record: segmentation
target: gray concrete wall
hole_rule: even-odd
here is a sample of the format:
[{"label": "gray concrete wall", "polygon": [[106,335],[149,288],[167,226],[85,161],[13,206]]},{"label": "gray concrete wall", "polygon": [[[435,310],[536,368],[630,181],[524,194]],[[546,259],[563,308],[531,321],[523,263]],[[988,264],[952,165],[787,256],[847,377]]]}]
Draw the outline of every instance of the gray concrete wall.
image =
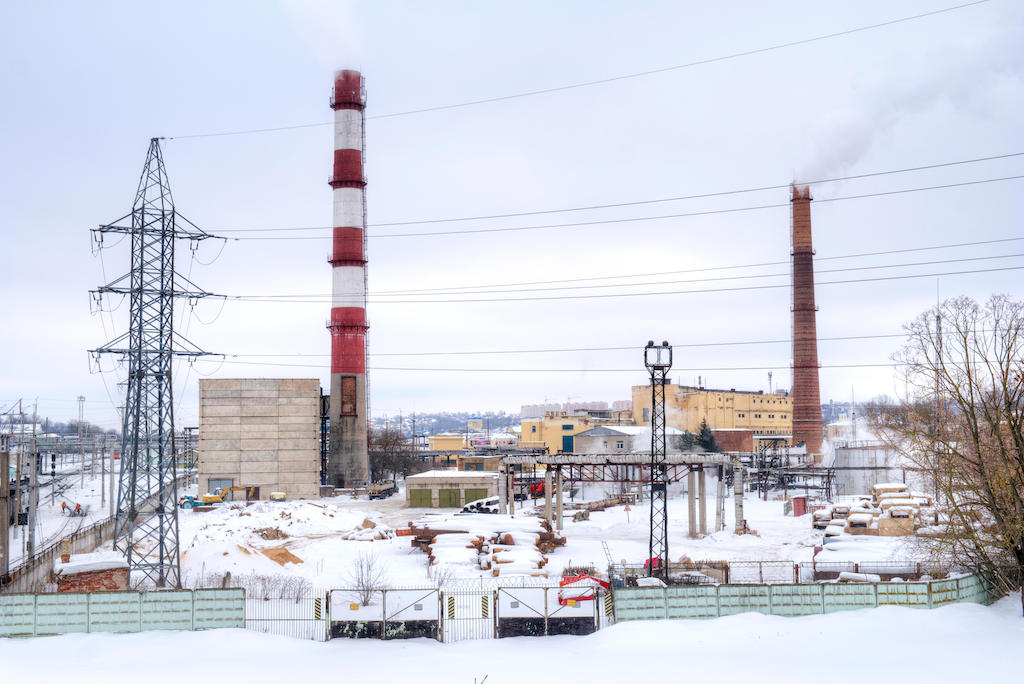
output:
[{"label": "gray concrete wall", "polygon": [[199,455],[198,476],[200,494],[208,492],[210,479],[231,479],[235,486],[259,485],[261,498],[267,499],[271,491],[284,491],[288,498],[319,498],[319,403],[320,387],[318,379],[200,379]]},{"label": "gray concrete wall", "polygon": [[[329,409],[330,427],[328,462],[328,483],[336,487],[357,487],[368,484],[369,478],[367,416],[358,413],[360,407],[366,407],[366,375],[332,374],[331,379],[331,401]],[[349,416],[341,416],[341,389],[342,377],[356,377],[356,397],[357,415]]]}]

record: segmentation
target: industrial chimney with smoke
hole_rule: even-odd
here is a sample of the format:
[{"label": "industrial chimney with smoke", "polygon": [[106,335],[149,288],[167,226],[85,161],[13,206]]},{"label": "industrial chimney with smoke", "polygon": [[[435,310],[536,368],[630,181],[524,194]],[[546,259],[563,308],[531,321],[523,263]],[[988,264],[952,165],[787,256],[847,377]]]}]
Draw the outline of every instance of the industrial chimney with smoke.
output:
[{"label": "industrial chimney with smoke", "polygon": [[335,73],[331,106],[335,114],[333,173],[329,182],[333,190],[333,246],[330,258],[333,273],[332,308],[328,326],[331,336],[331,370],[329,416],[330,423],[327,483],[336,487],[361,485],[369,480],[367,428],[366,335],[368,328],[366,315],[365,184],[363,161],[365,146],[364,127],[365,87],[359,71],[343,70]]},{"label": "industrial chimney with smoke", "polygon": [[817,348],[812,236],[810,209],[811,196],[809,187],[798,188],[794,185],[792,189],[792,253],[793,301],[792,305],[793,325],[793,443],[805,442],[808,454],[816,454],[815,463],[819,463],[823,436],[822,416],[820,403],[819,372]]}]

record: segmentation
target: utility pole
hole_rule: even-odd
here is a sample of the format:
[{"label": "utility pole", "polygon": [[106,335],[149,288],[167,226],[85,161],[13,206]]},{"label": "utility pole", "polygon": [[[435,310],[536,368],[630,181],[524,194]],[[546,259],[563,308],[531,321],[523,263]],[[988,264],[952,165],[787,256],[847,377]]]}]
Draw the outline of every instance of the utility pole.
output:
[{"label": "utility pole", "polygon": [[19,399],[18,406],[18,411],[20,419],[20,429],[19,438],[16,446],[16,454],[15,513],[15,538],[18,538],[18,533],[21,526],[22,496],[22,472],[24,429],[24,416],[21,399]]},{"label": "utility pole", "polygon": [[173,302],[180,296],[192,301],[211,296],[175,271],[175,242],[188,239],[193,247],[211,236],[176,212],[158,138],[152,138],[130,214],[124,217],[130,225],[104,224],[92,232],[100,249],[106,234],[123,234],[131,237],[131,271],[92,292],[98,304],[105,293],[129,296],[129,330],[91,353],[113,353],[127,359],[129,368],[122,434],[121,462],[113,547],[124,554],[137,585],[149,579],[158,587],[180,587],[180,560],[178,534],[176,457],[172,384],[172,362],[175,356],[197,357],[206,354],[173,330]]},{"label": "utility pole", "polygon": [[0,489],[0,576],[6,576],[10,566],[10,532],[9,527],[10,523],[11,507],[9,466],[10,448],[10,442],[8,435],[0,434],[0,472],[2,472],[2,489]]},{"label": "utility pole", "polygon": [[27,559],[35,558],[35,536],[37,519],[37,511],[39,500],[39,494],[38,477],[40,465],[35,428],[35,421],[38,405],[37,399],[33,408],[33,427],[31,441],[31,450],[32,466],[30,478],[28,531],[27,544]]},{"label": "utility pole", "polygon": [[80,463],[80,488],[84,488],[84,432],[83,428],[84,412],[84,408],[85,396],[77,396],[78,406],[78,424],[77,428]]},{"label": "utility pole", "polygon": [[659,346],[655,346],[653,341],[649,341],[644,350],[644,363],[650,375],[652,392],[651,410],[650,519],[649,552],[647,564],[649,577],[657,573],[667,580],[669,569],[667,502],[666,427],[665,402],[665,387],[668,372],[672,365],[672,348],[666,340]]}]

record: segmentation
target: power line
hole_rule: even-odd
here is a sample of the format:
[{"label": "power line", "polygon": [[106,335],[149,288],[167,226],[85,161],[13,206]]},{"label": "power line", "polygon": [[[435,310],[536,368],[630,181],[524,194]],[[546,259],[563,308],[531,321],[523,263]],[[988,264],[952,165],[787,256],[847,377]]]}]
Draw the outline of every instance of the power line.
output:
[{"label": "power line", "polygon": [[[404,304],[502,302],[521,301],[527,302],[540,301],[632,297],[713,293],[788,288],[791,285],[787,284],[742,286],[726,288],[710,288],[694,290],[672,290],[668,291],[549,296],[541,297],[512,297],[490,298],[414,300],[382,300],[371,302],[375,304]],[[864,278],[832,281],[820,281],[815,285],[827,285],[899,280],[932,277],[1008,271],[1024,269],[1024,266],[945,272]],[[324,300],[286,300],[236,297],[235,301],[267,303],[314,303],[321,304]]]},{"label": "power line", "polygon": [[[402,356],[439,356],[559,353],[601,352],[612,351],[636,351],[643,348],[637,345],[579,348],[496,350],[426,352],[407,351],[403,352],[371,352],[367,355],[373,357]],[[701,343],[675,344],[672,346],[682,348],[698,348],[776,344],[791,343],[792,339],[734,341]],[[330,357],[330,354],[305,354],[297,353],[275,354],[226,354],[226,358],[307,358]],[[842,336],[817,338],[817,342],[897,338],[906,338],[906,333]],[[944,334],[952,335],[952,331]]]},{"label": "power line", "polygon": [[[496,287],[563,283],[624,278],[646,277],[749,268],[789,264],[788,260],[739,265],[708,267],[691,269],[606,276],[596,276],[580,278],[540,281],[532,281],[483,285],[452,286],[437,288],[420,288],[418,292],[438,292],[457,289],[475,289]],[[929,246],[830,256],[815,256],[815,262],[923,251],[1001,243],[1024,240],[1023,236],[990,240]],[[376,292],[376,294],[392,294],[408,290],[385,290]]]},{"label": "power line", "polygon": [[[644,282],[579,285],[556,287],[544,287],[509,290],[490,290],[473,293],[441,293],[445,294],[493,294],[564,290],[635,287],[661,285],[706,282],[711,282],[765,278],[790,277],[791,272],[762,274],[725,276],[682,280],[672,280]],[[885,269],[1000,259],[1022,257],[1024,253],[1016,253],[963,258],[853,267],[817,270],[817,274]],[[237,295],[229,298],[292,299],[304,297],[315,297],[327,302],[332,298],[331,294],[314,293],[310,294],[267,295]],[[388,293],[369,293],[369,296],[418,296],[421,291],[412,291],[408,290]]]},{"label": "power line", "polygon": [[[573,207],[460,217],[369,223],[367,227],[390,227],[406,225],[418,225],[508,218],[634,206],[753,193],[762,191],[786,189],[793,185],[816,185],[949,167],[967,164],[1011,158],[1024,155],[1024,151],[1004,154],[882,171],[864,173],[832,178],[802,181],[775,185],[769,185],[672,197]],[[328,225],[307,227],[234,229],[217,231],[221,233],[315,231],[332,230]]]},{"label": "power line", "polygon": [[[578,227],[615,224],[735,213],[788,207],[790,202],[769,204],[659,215],[548,224],[456,230],[401,233],[387,233],[367,235],[368,239],[459,235],[472,234],[515,232],[557,228]],[[926,191],[971,186],[996,182],[1022,179],[1024,175],[1008,176],[961,182],[835,197],[814,200],[820,204],[840,201],[905,194]],[[303,240],[331,240],[331,235],[318,235],[316,236],[296,236],[274,237],[250,236],[224,238],[234,241]],[[218,233],[239,232],[228,230],[218,229]],[[322,227],[325,231],[329,227]]]},{"label": "power line", "polygon": [[[675,71],[775,51],[899,24],[983,4],[990,0],[978,0],[971,2],[877,23],[812,37],[675,65],[599,79],[499,96],[369,116],[368,119],[385,119],[454,109],[588,87]],[[174,136],[167,139],[192,139],[272,132],[333,125],[333,121],[320,122],[272,127],[257,128]]]},{"label": "power line", "polygon": [[[447,372],[529,372],[576,373],[627,372],[634,373],[644,373],[643,368],[428,368],[406,367],[383,367],[379,366],[366,369],[372,371]],[[762,366],[732,367],[707,367],[679,368],[673,367],[673,371],[684,372],[693,372],[784,370],[792,369],[790,365],[764,365]],[[323,369],[330,368],[329,364],[294,364],[275,362],[252,362],[223,360],[225,364]],[[878,363],[876,364],[827,364],[817,366],[821,368],[877,368],[913,365],[908,363]],[[212,359],[196,359],[207,363],[216,362]]]}]

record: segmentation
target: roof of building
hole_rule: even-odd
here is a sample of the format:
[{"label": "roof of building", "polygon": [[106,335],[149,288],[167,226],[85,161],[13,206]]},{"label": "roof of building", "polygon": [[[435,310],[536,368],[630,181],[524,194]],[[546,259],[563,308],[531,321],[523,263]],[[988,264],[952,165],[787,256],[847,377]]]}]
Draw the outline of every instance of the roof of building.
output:
[{"label": "roof of building", "polygon": [[[623,425],[603,425],[576,434],[576,437],[619,436],[632,436],[649,433],[651,428],[647,426]],[[676,428],[666,427],[666,435],[675,435],[682,434],[683,431]]]},{"label": "roof of building", "polygon": [[412,480],[424,480],[436,478],[478,478],[490,476],[497,476],[498,473],[491,471],[470,471],[448,470],[432,470],[425,472],[407,476],[405,481]]}]

